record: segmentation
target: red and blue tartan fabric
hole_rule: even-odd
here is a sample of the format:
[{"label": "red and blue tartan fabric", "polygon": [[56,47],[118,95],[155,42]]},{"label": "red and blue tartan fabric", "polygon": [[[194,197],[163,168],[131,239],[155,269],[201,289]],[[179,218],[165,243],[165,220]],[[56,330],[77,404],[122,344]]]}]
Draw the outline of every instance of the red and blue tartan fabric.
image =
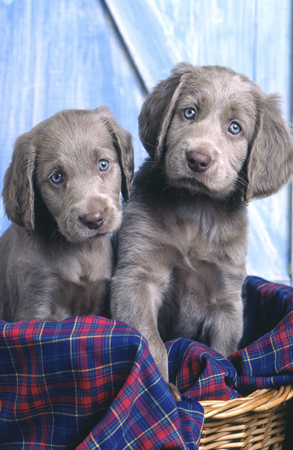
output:
[{"label": "red and blue tartan fabric", "polygon": [[163,448],[198,449],[203,423],[203,410],[197,399],[227,399],[246,394],[257,388],[276,386],[293,382],[293,289],[287,286],[273,284],[256,277],[248,277],[242,289],[246,300],[246,325],[241,349],[226,359],[206,346],[186,339],[177,339],[166,344],[169,356],[169,366],[171,381],[176,382],[182,394],[182,401],[176,403],[162,379],[149,352],[146,341],[141,335],[127,325],[98,317],[83,317],[67,319],[60,323],[36,322],[0,323],[0,447],[14,450],[63,449],[159,449]]}]

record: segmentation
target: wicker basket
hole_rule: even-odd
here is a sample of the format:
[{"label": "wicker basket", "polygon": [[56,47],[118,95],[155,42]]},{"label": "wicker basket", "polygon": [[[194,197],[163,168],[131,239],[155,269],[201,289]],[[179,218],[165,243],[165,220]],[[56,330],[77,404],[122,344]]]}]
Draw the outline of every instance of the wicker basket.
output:
[{"label": "wicker basket", "polygon": [[254,450],[259,449],[266,450],[281,449],[285,436],[286,414],[287,405],[286,401],[293,397],[293,391],[291,385],[287,386],[282,386],[278,389],[261,389],[246,397],[225,401],[202,401],[200,402],[204,408],[205,414],[205,420],[199,450],[225,449],[237,449]]}]

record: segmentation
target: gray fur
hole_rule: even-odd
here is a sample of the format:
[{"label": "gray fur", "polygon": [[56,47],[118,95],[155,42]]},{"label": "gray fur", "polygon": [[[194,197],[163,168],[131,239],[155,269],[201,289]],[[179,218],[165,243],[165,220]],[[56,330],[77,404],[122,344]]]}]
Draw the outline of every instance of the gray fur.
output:
[{"label": "gray fur", "polygon": [[[130,134],[118,124],[110,111],[105,106],[92,110],[71,110],[63,111],[44,121],[17,139],[11,163],[5,175],[3,197],[7,216],[13,223],[0,239],[0,318],[7,321],[29,320],[33,319],[57,321],[73,315],[103,314],[104,301],[112,273],[113,257],[110,234],[121,226],[122,210],[119,198],[121,187],[124,198],[128,200],[129,188],[133,173],[133,152]],[[55,172],[61,172],[64,182],[59,185],[52,184],[51,175]],[[109,170],[102,172],[99,168],[99,159],[107,159],[110,163]]]},{"label": "gray fur", "polygon": [[[255,198],[265,197],[277,191],[289,180],[293,172],[293,143],[280,109],[278,96],[265,93],[246,77],[226,68],[217,66],[197,67],[184,63],[175,67],[170,77],[156,86],[144,103],[139,118],[140,137],[150,156],[136,174],[131,191],[130,202],[126,206],[121,230],[117,268],[112,282],[111,307],[113,317],[126,322],[141,332],[146,338],[155,361],[164,379],[168,382],[167,355],[163,341],[181,336],[201,341],[226,356],[236,350],[243,331],[243,309],[241,289],[246,274],[245,265],[248,243],[247,231],[248,223],[245,203]],[[193,152],[206,158],[210,165],[201,172],[191,170],[187,159]],[[241,126],[241,132],[234,136],[227,130],[234,120]],[[196,108],[194,120],[184,118],[185,108]]]}]

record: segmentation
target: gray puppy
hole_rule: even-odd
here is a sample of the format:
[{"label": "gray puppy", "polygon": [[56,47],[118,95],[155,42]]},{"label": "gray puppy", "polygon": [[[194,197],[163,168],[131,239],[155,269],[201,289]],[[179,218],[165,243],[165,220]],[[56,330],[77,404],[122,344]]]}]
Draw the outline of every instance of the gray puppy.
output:
[{"label": "gray puppy", "polygon": [[[243,306],[241,296],[241,288],[246,274],[245,265],[248,243],[247,229],[248,223],[245,203],[274,193],[287,183],[293,172],[293,143],[287,126],[281,115],[278,96],[265,93],[246,77],[227,68],[215,66],[197,67],[182,62],[173,71],[170,77],[156,86],[144,103],[139,118],[140,137],[150,156],[142,166],[134,179],[129,203],[126,207],[120,237],[118,263],[112,286],[111,307],[113,317],[127,322],[143,334],[148,341],[151,353],[164,379],[168,383],[168,358],[163,342],[180,336],[200,341],[226,356],[236,350],[243,331]],[[178,399],[178,392],[171,386],[174,396]]]},{"label": "gray puppy", "polygon": [[0,318],[9,321],[28,319],[58,321],[74,315],[103,314],[104,300],[112,273],[113,257],[110,234],[119,228],[122,220],[122,209],[119,197],[121,188],[124,199],[128,200],[129,188],[133,175],[133,151],[130,134],[119,125],[110,111],[105,106],[92,110],[69,110],[60,112],[36,126],[31,131],[20,136],[16,142],[11,163],[5,175],[3,197],[7,216],[13,223],[0,239]]}]

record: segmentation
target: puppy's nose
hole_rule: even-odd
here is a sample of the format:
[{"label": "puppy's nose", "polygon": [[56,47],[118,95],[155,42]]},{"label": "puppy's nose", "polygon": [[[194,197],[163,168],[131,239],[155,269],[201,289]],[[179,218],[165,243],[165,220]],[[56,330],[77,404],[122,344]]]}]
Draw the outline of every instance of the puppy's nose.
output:
[{"label": "puppy's nose", "polygon": [[205,171],[209,166],[211,162],[211,158],[207,155],[206,154],[195,151],[190,151],[192,152],[187,153],[186,157],[188,164],[189,168],[196,173],[200,173]]},{"label": "puppy's nose", "polygon": [[92,213],[88,213],[84,215],[79,217],[79,219],[83,224],[84,225],[91,230],[98,230],[103,224],[105,220],[105,216],[103,212],[101,211],[97,211]]}]

